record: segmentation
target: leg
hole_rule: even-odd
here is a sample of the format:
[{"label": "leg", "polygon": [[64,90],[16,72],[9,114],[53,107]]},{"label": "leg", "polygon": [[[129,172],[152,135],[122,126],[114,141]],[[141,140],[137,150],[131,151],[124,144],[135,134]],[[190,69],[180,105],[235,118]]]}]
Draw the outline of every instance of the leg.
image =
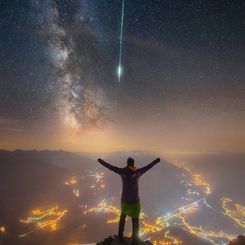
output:
[{"label": "leg", "polygon": [[133,243],[137,244],[138,243],[139,235],[139,218],[132,218],[133,234],[132,233]]},{"label": "leg", "polygon": [[120,240],[123,239],[123,234],[125,223],[126,215],[122,213],[121,214],[119,224],[118,231],[118,235]]}]

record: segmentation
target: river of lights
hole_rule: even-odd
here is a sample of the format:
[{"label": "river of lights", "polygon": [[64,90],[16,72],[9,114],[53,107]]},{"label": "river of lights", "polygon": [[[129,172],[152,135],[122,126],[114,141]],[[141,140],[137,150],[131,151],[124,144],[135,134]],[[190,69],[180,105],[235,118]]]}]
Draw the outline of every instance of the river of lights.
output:
[{"label": "river of lights", "polygon": [[33,215],[25,219],[20,219],[20,222],[26,224],[30,224],[35,225],[35,229],[27,233],[21,235],[18,237],[23,237],[29,234],[38,229],[40,229],[48,231],[53,231],[57,230],[58,226],[58,224],[63,217],[67,212],[67,210],[60,210],[57,206],[50,209],[35,209],[31,211],[32,214]]},{"label": "river of lights", "polygon": [[234,203],[231,199],[227,198],[223,198],[221,199],[223,210],[224,210],[224,214],[229,217],[239,226],[243,228],[245,228],[245,206],[239,205],[241,204]]},{"label": "river of lights", "polygon": [[[237,235],[233,234],[228,234],[222,231],[217,231],[219,232],[213,231],[211,231],[203,229],[200,225],[200,227],[196,227],[189,224],[186,219],[187,217],[187,215],[185,213],[181,212],[177,214],[175,216],[181,220],[183,225],[184,225],[184,229],[185,229],[192,234],[201,238],[207,240],[213,244],[222,244],[223,240],[227,240],[228,241],[232,239]],[[193,208],[194,209],[188,211],[192,212],[197,211],[197,208]]]},{"label": "river of lights", "polygon": [[141,234],[153,233],[160,231],[164,229],[166,230],[163,235],[163,241],[154,241],[154,244],[169,245],[182,244],[182,242],[170,234],[170,231],[166,228],[173,225],[172,221],[176,219],[180,221],[180,227],[192,234],[203,239],[207,240],[213,244],[223,244],[223,240],[228,241],[233,239],[237,235],[233,234],[229,234],[222,231],[212,231],[205,229],[201,227],[197,227],[190,225],[187,221],[187,217],[198,210],[203,205],[210,208],[210,205],[208,205],[205,198],[204,198],[188,205],[182,207],[161,217],[158,217],[155,223],[151,224],[146,224],[143,220],[143,226],[141,229]]}]

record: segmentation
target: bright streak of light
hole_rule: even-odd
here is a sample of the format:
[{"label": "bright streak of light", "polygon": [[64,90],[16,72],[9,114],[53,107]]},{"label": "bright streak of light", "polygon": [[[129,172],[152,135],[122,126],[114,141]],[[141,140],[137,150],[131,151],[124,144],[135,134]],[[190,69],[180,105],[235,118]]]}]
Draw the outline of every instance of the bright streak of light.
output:
[{"label": "bright streak of light", "polygon": [[118,80],[120,81],[122,75],[123,69],[121,65],[121,63],[117,68],[117,72]]},{"label": "bright streak of light", "polygon": [[245,206],[239,205],[241,204],[234,203],[231,199],[227,198],[223,198],[221,199],[223,210],[224,208],[224,214],[229,217],[238,225],[243,228],[245,228]]},{"label": "bright streak of light", "polygon": [[59,210],[58,206],[55,207],[50,209],[43,210],[39,209],[35,209],[31,211],[32,214],[33,215],[25,219],[21,219],[20,222],[26,224],[33,224],[35,225],[35,229],[32,231],[25,234],[19,236],[19,237],[23,237],[29,234],[37,229],[40,229],[48,231],[53,231],[57,230],[58,226],[58,224],[62,218],[67,212],[67,210]]},{"label": "bright streak of light", "polygon": [[121,78],[122,72],[122,52],[123,36],[124,20],[124,16],[125,4],[125,0],[122,0],[121,18],[120,34],[119,53],[119,61],[117,71],[118,81],[119,83]]}]

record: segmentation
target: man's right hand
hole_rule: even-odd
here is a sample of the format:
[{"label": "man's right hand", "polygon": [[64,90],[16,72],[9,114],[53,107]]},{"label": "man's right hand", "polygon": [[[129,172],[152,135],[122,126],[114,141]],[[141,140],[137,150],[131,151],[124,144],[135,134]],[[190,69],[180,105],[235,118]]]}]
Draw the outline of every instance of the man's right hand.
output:
[{"label": "man's right hand", "polygon": [[155,160],[157,163],[160,162],[160,158],[156,158]]}]

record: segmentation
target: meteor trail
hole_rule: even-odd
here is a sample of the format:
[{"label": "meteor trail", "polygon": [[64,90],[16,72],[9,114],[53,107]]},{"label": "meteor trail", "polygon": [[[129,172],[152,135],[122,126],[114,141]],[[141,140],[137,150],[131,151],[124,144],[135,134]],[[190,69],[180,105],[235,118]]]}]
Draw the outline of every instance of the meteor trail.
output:
[{"label": "meteor trail", "polygon": [[121,64],[122,62],[122,47],[123,35],[124,19],[124,14],[125,0],[122,0],[122,3],[121,18],[120,35],[119,48],[119,64],[118,62],[117,73],[118,81],[119,83],[122,75],[123,69],[123,68]]}]

